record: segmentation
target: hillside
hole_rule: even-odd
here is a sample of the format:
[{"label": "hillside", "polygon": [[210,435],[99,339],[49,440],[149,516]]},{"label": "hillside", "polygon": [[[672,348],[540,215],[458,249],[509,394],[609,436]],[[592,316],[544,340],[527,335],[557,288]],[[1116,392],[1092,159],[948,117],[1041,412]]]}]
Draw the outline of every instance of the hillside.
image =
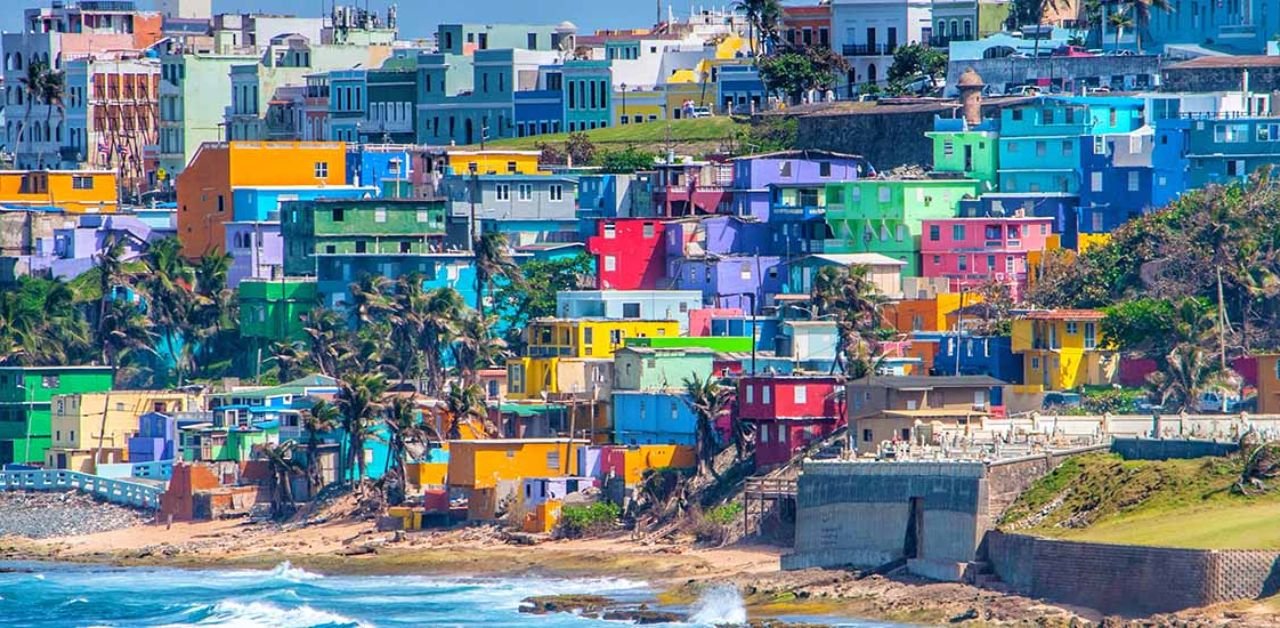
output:
[{"label": "hillside", "polygon": [[1092,454],[1073,458],[1031,486],[1006,513],[999,526],[1002,530],[1070,540],[1205,549],[1280,549],[1280,489],[1259,497],[1245,497],[1231,493],[1231,486],[1239,477],[1243,462],[1239,457],[1160,461],[1125,461],[1113,454]]},{"label": "hillside", "polygon": [[[678,152],[696,153],[720,150],[722,144],[729,142],[749,128],[750,124],[746,122],[737,122],[734,118],[718,116],[698,119],[672,120],[669,124],[659,121],[585,131],[593,144],[600,148],[621,149],[631,145],[636,145],[652,152],[659,152],[667,140],[668,126],[672,143]],[[510,138],[488,142],[486,146],[491,148],[534,149],[543,144],[563,144],[569,136],[568,132],[519,138]]]}]

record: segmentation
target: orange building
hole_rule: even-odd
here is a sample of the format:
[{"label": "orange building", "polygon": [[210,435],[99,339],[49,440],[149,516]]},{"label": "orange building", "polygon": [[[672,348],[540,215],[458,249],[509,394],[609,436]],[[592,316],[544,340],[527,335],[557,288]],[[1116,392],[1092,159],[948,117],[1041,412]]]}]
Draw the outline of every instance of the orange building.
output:
[{"label": "orange building", "polygon": [[41,170],[37,171],[14,170],[0,172],[0,206],[15,208],[34,208],[53,207],[60,208],[70,213],[112,213],[118,210],[118,183],[116,173],[110,171],[90,170],[58,171]]},{"label": "orange building", "polygon": [[882,309],[885,325],[903,333],[915,331],[950,331],[953,323],[949,316],[961,307],[962,298],[964,307],[974,305],[982,301],[981,294],[967,293],[943,293],[929,299],[911,299],[888,303]]},{"label": "orange building", "polygon": [[234,209],[232,198],[234,188],[260,186],[319,186],[345,184],[345,144],[337,142],[231,142],[204,144],[196,153],[188,167],[180,173],[176,181],[178,202],[177,224],[184,255],[195,257],[225,246],[225,224],[233,220]]}]

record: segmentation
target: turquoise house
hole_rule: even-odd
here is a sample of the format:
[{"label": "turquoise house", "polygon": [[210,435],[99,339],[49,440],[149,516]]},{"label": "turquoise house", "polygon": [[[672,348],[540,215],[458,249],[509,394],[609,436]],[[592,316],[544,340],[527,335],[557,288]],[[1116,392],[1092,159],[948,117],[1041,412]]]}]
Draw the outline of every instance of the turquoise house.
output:
[{"label": "turquoise house", "polygon": [[1060,97],[1042,97],[1020,106],[1002,110],[998,143],[998,179],[1000,193],[1037,193],[1078,194],[1082,183],[1082,142],[1089,136],[1129,133],[1144,126],[1144,106],[1141,100],[1132,98]]}]

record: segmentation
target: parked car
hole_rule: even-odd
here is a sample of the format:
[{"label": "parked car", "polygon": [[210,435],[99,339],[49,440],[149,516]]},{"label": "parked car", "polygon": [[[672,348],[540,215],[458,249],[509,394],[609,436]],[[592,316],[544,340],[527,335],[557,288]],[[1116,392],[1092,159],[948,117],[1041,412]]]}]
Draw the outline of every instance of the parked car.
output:
[{"label": "parked car", "polygon": [[1091,53],[1085,48],[1080,46],[1064,45],[1053,50],[1051,56],[1058,57],[1091,57],[1096,55]]},{"label": "parked car", "polygon": [[1098,87],[1085,87],[1084,91],[1085,95],[1094,94],[1108,94],[1112,91],[1109,87],[1105,86],[1100,86]]},{"label": "parked car", "polygon": [[1074,408],[1081,406],[1081,395],[1077,393],[1067,392],[1049,392],[1045,394],[1042,403],[1042,408],[1046,410]]},{"label": "parked car", "polygon": [[1131,50],[1123,49],[1115,49],[1104,53],[1110,56],[1136,56],[1136,52]]},{"label": "parked car", "polygon": [[708,118],[714,116],[710,107],[694,107],[691,111],[690,118]]},{"label": "parked car", "polygon": [[1007,90],[1006,95],[1013,96],[1036,96],[1040,94],[1042,90],[1038,87],[1033,85],[1020,85]]},{"label": "parked car", "polygon": [[1208,413],[1236,413],[1242,410],[1244,402],[1239,396],[1231,393],[1223,393],[1216,391],[1211,391],[1202,393],[1198,402],[1197,407],[1198,411]]}]

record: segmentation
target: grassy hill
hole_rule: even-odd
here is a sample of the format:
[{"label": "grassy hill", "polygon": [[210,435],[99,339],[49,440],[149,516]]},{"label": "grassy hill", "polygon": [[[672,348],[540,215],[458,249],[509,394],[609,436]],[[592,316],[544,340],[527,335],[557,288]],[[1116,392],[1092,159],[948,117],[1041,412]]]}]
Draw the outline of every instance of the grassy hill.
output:
[{"label": "grassy hill", "polygon": [[1231,487],[1240,474],[1244,462],[1240,457],[1161,461],[1125,461],[1113,454],[1092,454],[1073,458],[1029,488],[1002,517],[1000,529],[1068,540],[1205,549],[1280,549],[1280,486],[1266,495],[1249,497],[1232,494]]},{"label": "grassy hill", "polygon": [[[666,141],[669,125],[671,140],[679,150],[687,150],[690,145],[710,145],[713,150],[721,143],[731,139],[751,125],[747,122],[738,122],[729,117],[718,116],[698,119],[672,120],[670,124],[660,121],[590,130],[585,132],[597,147],[615,149],[624,148],[628,145],[639,145],[652,152],[659,152]],[[534,149],[541,144],[563,144],[568,137],[569,133],[559,133],[520,138],[510,138],[488,142],[486,147],[516,149]]]}]

